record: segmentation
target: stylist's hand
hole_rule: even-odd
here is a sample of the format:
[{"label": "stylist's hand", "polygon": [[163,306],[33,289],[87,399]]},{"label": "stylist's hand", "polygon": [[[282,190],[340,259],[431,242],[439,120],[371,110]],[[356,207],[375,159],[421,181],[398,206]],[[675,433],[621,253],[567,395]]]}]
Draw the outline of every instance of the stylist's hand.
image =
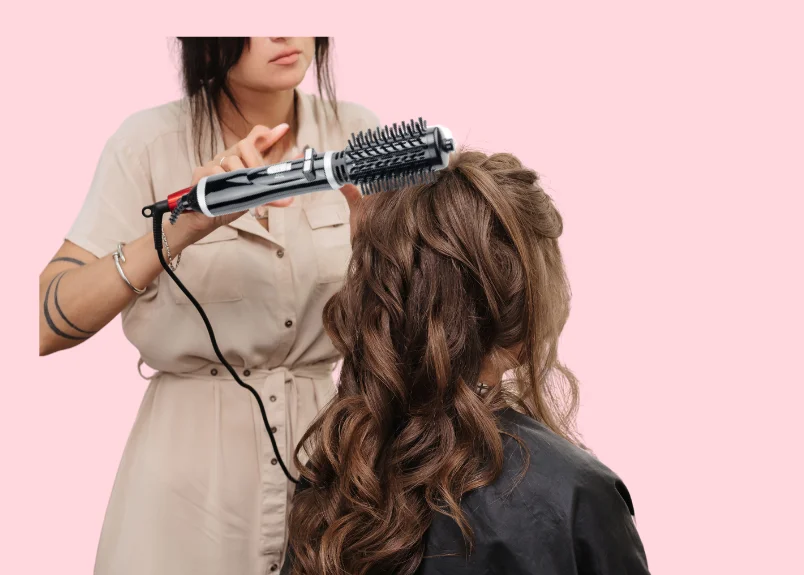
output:
[{"label": "stylist's hand", "polygon": [[350,241],[354,237],[358,211],[363,200],[360,190],[355,186],[350,183],[339,189],[346,199],[350,210]]},{"label": "stylist's hand", "polygon": [[[200,167],[194,170],[191,185],[195,185],[204,177],[240,169],[258,167],[266,165],[266,158],[273,145],[286,135],[289,130],[288,124],[281,124],[273,129],[260,125],[255,126],[248,136]],[[204,214],[193,212],[180,215],[175,226],[164,226],[168,228],[174,228],[175,241],[180,248],[195,243],[219,227],[227,224],[244,215],[245,211],[210,218]],[[275,207],[286,207],[294,201],[292,197],[266,204]]]}]

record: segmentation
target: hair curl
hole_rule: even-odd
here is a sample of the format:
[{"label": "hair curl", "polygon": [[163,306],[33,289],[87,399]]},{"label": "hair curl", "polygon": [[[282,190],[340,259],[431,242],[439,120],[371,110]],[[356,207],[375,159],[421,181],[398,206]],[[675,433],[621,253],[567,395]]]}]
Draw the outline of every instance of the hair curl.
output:
[{"label": "hair curl", "polygon": [[[344,360],[337,395],[319,415],[296,450],[295,461],[306,487],[295,496],[289,523],[293,573],[322,575],[390,573],[413,574],[424,556],[424,537],[434,513],[445,513],[458,523],[471,550],[472,531],[459,507],[465,493],[493,483],[503,466],[502,440],[495,413],[512,406],[547,425],[554,432],[577,443],[573,424],[577,403],[577,381],[557,358],[557,342],[569,313],[570,292],[557,240],[562,232],[562,218],[539,183],[538,175],[509,154],[456,153],[434,183],[367,197],[357,216],[351,261],[342,290],[330,299],[324,310],[324,326]],[[515,375],[504,382],[480,381],[481,370],[490,363]],[[310,456],[306,467],[299,461],[302,450]]]}]

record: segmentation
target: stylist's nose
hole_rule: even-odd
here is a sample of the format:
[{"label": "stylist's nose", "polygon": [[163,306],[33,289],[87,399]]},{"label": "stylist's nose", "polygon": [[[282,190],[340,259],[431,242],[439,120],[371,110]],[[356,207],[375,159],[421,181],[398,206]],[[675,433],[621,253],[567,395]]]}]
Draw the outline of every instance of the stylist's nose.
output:
[{"label": "stylist's nose", "polygon": [[282,42],[286,41],[286,37],[269,37],[269,39],[273,42]]}]

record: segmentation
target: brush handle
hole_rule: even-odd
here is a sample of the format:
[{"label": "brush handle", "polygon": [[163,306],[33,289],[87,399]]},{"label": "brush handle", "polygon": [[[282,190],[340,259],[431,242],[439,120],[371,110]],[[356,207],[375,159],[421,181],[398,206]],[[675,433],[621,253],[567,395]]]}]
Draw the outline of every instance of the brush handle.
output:
[{"label": "brush handle", "polygon": [[341,177],[337,177],[333,168],[333,152],[317,153],[311,148],[307,148],[304,158],[263,167],[238,170],[204,177],[174,206],[183,211],[197,211],[212,217],[243,211],[275,201],[302,194],[339,188],[348,183],[345,170],[338,170]]}]

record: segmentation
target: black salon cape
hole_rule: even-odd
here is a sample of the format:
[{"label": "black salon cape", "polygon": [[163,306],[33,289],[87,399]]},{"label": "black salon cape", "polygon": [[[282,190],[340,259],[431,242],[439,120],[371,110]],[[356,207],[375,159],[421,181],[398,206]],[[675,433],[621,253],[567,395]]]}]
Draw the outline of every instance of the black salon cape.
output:
[{"label": "black salon cape", "polygon": [[[467,558],[460,530],[451,518],[436,513],[426,536],[426,551],[416,575],[649,575],[645,553],[634,523],[631,498],[623,482],[609,469],[591,455],[560,438],[532,419],[512,410],[500,413],[500,427],[523,441],[530,454],[530,461],[526,475],[511,493],[511,484],[522,469],[523,457],[519,443],[504,435],[504,470],[495,483],[467,494],[460,504],[474,532],[474,550]],[[292,541],[288,558],[282,570],[283,575],[290,573]],[[444,558],[449,553],[458,555]]]}]

